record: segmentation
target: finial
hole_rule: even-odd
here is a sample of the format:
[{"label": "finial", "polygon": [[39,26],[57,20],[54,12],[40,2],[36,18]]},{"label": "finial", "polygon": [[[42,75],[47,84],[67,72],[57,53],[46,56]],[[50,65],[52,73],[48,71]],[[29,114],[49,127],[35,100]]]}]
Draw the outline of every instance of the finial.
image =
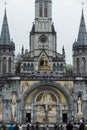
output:
[{"label": "finial", "polygon": [[82,9],[84,9],[84,0],[82,0],[82,4],[81,2],[82,6]]},{"label": "finial", "polygon": [[4,5],[5,3],[5,9],[7,4],[5,1]]},{"label": "finial", "polygon": [[24,53],[24,46],[22,44],[22,56]]},{"label": "finial", "polygon": [[62,53],[65,57],[65,50],[63,45],[62,49]]}]

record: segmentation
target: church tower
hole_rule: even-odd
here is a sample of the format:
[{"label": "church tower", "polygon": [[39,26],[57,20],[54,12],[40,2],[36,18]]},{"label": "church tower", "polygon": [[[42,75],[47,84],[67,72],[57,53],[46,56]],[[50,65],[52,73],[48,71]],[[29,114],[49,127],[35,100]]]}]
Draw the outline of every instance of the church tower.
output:
[{"label": "church tower", "polygon": [[83,74],[87,73],[87,34],[86,27],[85,23],[83,9],[82,12],[81,20],[80,24],[79,31],[77,40],[74,42],[73,47],[73,72],[76,73]]},{"label": "church tower", "polygon": [[83,117],[86,119],[87,114],[85,113],[86,109],[86,107],[87,107],[85,103],[86,103],[87,99],[87,84],[85,80],[82,80],[82,76],[86,76],[87,72],[87,34],[85,22],[83,9],[82,12],[81,19],[80,23],[78,35],[77,40],[76,39],[73,45],[73,72],[76,76],[77,74],[77,80],[75,81],[73,81],[74,89],[73,94],[74,92],[74,108],[76,108],[76,103],[77,99],[79,101],[80,98],[81,102],[81,112],[80,112],[77,110],[73,111],[76,112],[74,113],[79,112],[77,113],[77,117],[79,120],[82,116]]},{"label": "church tower", "polygon": [[57,52],[57,37],[53,22],[52,21],[52,0],[35,0],[35,17],[33,25],[31,30],[29,40],[30,38],[29,47],[29,52],[25,52],[25,54],[22,53],[21,71],[21,73],[28,73],[30,71],[40,70],[44,70],[59,71],[60,73],[64,73],[65,71],[65,64],[66,66],[65,59],[65,53],[61,54]]},{"label": "church tower", "polygon": [[[52,20],[52,1],[50,0],[35,0],[35,21],[33,25],[33,27],[30,33],[30,51],[35,51],[33,50],[41,49],[45,48],[46,49],[48,54],[51,56],[54,54],[51,51],[51,54],[48,50],[48,49],[52,51],[56,51],[57,51],[56,42],[57,42],[56,39],[56,34]],[[40,53],[38,52],[34,54],[36,56]]]},{"label": "church tower", "polygon": [[10,36],[8,24],[6,11],[6,7],[5,9],[4,16],[2,27],[0,39],[0,74],[4,75],[2,74],[14,73],[14,57],[15,45],[11,39],[10,40]]}]

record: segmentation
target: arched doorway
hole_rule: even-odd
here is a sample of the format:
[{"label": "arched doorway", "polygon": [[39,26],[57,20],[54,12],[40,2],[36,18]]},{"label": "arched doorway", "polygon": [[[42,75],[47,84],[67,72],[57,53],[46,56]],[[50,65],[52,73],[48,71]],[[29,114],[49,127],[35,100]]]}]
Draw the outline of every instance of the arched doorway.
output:
[{"label": "arched doorway", "polygon": [[54,123],[52,124],[59,122],[66,122],[72,115],[72,100],[71,96],[67,90],[62,86],[58,83],[49,82],[47,83],[40,82],[33,84],[24,94],[23,99],[24,105],[25,107],[23,111],[24,114],[23,119],[26,118],[28,118],[28,122],[35,123],[38,121],[38,122],[43,123]]}]

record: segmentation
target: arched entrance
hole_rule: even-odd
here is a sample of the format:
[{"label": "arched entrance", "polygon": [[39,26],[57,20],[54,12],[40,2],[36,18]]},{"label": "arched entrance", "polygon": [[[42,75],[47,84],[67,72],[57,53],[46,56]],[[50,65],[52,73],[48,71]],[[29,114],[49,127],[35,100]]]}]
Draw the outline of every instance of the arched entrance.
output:
[{"label": "arched entrance", "polygon": [[34,84],[29,89],[24,95],[23,99],[25,108],[24,109],[24,116],[26,120],[27,121],[33,123],[39,122],[42,123],[50,123],[65,122],[69,119],[68,118],[70,119],[69,115],[70,116],[72,115],[72,109],[71,111],[72,107],[72,99],[69,93],[64,87],[57,83],[56,84],[52,83],[53,82],[46,84],[48,83],[43,83],[39,82],[41,83]]}]

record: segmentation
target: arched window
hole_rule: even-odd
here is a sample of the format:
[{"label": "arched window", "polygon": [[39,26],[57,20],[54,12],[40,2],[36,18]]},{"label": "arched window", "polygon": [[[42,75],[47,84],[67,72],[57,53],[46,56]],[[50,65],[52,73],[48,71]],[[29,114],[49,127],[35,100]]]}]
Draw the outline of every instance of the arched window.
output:
[{"label": "arched window", "polygon": [[3,61],[2,70],[4,75],[6,72],[6,66],[7,68],[6,64],[7,65],[6,61],[6,57],[3,57]]},{"label": "arched window", "polygon": [[48,7],[47,9],[48,3],[47,5],[47,0],[45,0],[44,5],[44,17],[47,17],[48,13]]},{"label": "arched window", "polygon": [[23,67],[23,71],[26,71],[27,69],[26,63],[24,63]]},{"label": "arched window", "polygon": [[8,61],[8,72],[11,73],[11,58],[9,58]]},{"label": "arched window", "polygon": [[29,67],[27,68],[29,72],[30,70],[30,65],[29,62],[27,66]]},{"label": "arched window", "polygon": [[40,1],[39,8],[39,15],[41,18],[43,13],[42,8],[42,1]]},{"label": "arched window", "polygon": [[60,67],[60,71],[63,71],[63,64],[61,64]]},{"label": "arched window", "polygon": [[32,62],[31,65],[31,71],[34,71],[34,66]]},{"label": "arched window", "polygon": [[54,62],[53,67],[53,71],[56,71],[56,66]]},{"label": "arched window", "polygon": [[86,62],[85,58],[82,58],[82,67],[83,73],[86,73]]},{"label": "arched window", "polygon": [[80,69],[79,66],[79,58],[77,58],[77,64],[76,69],[78,74],[80,70],[78,69]]},{"label": "arched window", "polygon": [[57,66],[57,71],[60,71],[60,67],[58,63]]}]

